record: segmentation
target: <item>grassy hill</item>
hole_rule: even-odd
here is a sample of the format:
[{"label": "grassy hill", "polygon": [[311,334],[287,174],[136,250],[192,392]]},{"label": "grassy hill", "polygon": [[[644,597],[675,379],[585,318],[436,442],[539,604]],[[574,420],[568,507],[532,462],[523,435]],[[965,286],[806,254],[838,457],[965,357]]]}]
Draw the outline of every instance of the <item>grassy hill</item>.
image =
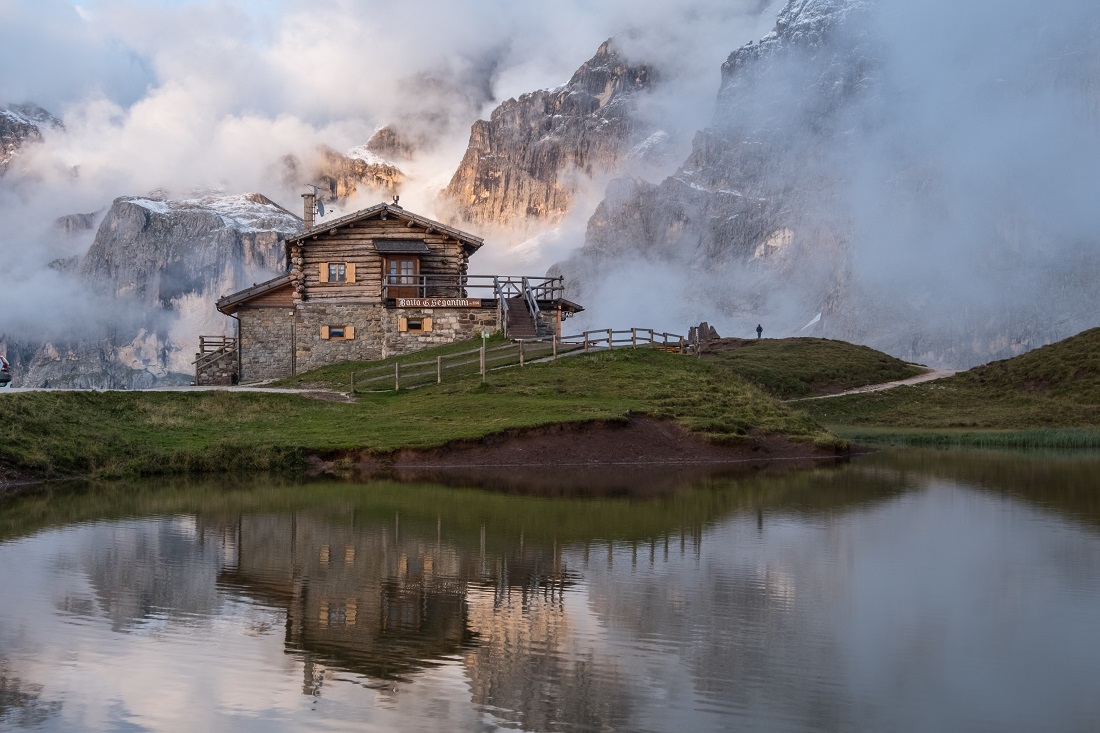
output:
[{"label": "grassy hill", "polygon": [[[485,385],[474,375],[408,391],[360,394],[355,402],[320,401],[299,395],[225,392],[33,392],[0,395],[0,423],[5,431],[0,446],[0,464],[39,473],[111,476],[233,470],[283,469],[301,465],[305,455],[315,451],[350,450],[384,452],[406,447],[432,447],[463,439],[475,439],[508,429],[569,422],[620,421],[635,413],[676,420],[692,432],[718,441],[752,443],[758,433],[786,434],[795,440],[834,446],[840,443],[803,413],[790,409],[708,361],[646,350],[617,350],[493,372]],[[325,385],[325,380],[315,374],[302,376],[302,382]],[[347,388],[342,375],[332,383]],[[415,357],[433,358],[432,350]]]},{"label": "grassy hill", "polygon": [[[1015,445],[1039,444],[1100,446],[1100,327],[1011,359],[993,362],[943,380],[871,394],[849,396],[799,404],[801,409],[847,437],[861,440],[870,439],[926,443],[976,443]],[[1047,433],[1044,440],[1039,431]]]},{"label": "grassy hill", "polygon": [[717,348],[704,352],[702,358],[713,362],[781,399],[789,399],[837,393],[857,387],[899,380],[918,375],[926,370],[865,346],[821,338],[787,338],[789,339],[722,340],[731,348]]}]

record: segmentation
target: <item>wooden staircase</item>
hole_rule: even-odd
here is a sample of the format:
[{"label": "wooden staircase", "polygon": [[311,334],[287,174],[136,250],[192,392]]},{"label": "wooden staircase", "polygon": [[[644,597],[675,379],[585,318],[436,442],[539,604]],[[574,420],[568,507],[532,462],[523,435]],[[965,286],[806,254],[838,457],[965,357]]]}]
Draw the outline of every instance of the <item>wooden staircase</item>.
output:
[{"label": "wooden staircase", "polygon": [[522,295],[506,299],[507,307],[507,314],[505,332],[510,339],[529,339],[538,337],[536,322],[527,307]]},{"label": "wooden staircase", "polygon": [[200,386],[237,384],[239,378],[239,365],[236,338],[220,336],[210,337],[200,335],[200,346],[193,363],[195,367],[195,384]]}]

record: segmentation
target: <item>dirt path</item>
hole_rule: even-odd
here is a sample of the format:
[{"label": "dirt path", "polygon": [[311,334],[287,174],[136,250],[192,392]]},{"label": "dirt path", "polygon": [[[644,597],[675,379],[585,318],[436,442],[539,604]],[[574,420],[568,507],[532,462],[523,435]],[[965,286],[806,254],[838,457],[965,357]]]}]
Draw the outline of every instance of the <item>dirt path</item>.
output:
[{"label": "dirt path", "polygon": [[931,369],[925,373],[906,379],[873,385],[869,385],[833,394],[785,400],[785,402],[794,402],[825,399],[849,395],[869,393],[884,391],[902,386],[914,385],[937,380],[952,376],[958,372],[956,370]]},{"label": "dirt path", "polygon": [[334,402],[352,402],[353,400],[348,393],[312,388],[284,388],[262,387],[228,386],[180,386],[143,389],[98,389],[41,388],[37,387],[23,388],[9,388],[0,390],[0,394],[7,393],[34,392],[124,392],[128,393],[143,392],[176,392],[183,393],[201,391],[218,391],[246,393],[295,394],[311,399]]}]

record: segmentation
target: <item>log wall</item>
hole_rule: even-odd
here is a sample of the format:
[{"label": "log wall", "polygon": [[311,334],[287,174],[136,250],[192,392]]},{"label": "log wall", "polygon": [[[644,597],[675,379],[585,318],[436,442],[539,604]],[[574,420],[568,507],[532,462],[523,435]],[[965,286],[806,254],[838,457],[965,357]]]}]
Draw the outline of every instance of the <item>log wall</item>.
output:
[{"label": "log wall", "polygon": [[[379,239],[394,240],[404,239],[426,244],[430,251],[420,255],[420,274],[461,276],[468,271],[468,258],[461,243],[454,239],[438,232],[429,233],[422,227],[408,225],[405,221],[372,219],[325,233],[303,241],[292,249],[292,267],[300,284],[299,299],[305,301],[381,302],[381,290],[384,256],[374,249],[374,242]],[[355,282],[322,283],[321,269],[326,263],[350,263],[355,265]]]}]

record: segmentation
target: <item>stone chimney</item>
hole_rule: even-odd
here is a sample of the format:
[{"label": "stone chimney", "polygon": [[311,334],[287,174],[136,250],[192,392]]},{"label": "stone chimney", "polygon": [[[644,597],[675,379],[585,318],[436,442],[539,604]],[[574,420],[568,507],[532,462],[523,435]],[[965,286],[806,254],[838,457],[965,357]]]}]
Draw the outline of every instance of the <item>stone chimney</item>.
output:
[{"label": "stone chimney", "polygon": [[305,223],[305,228],[310,230],[314,225],[314,217],[316,196],[315,192],[302,194],[304,206],[304,214],[303,218]]}]

